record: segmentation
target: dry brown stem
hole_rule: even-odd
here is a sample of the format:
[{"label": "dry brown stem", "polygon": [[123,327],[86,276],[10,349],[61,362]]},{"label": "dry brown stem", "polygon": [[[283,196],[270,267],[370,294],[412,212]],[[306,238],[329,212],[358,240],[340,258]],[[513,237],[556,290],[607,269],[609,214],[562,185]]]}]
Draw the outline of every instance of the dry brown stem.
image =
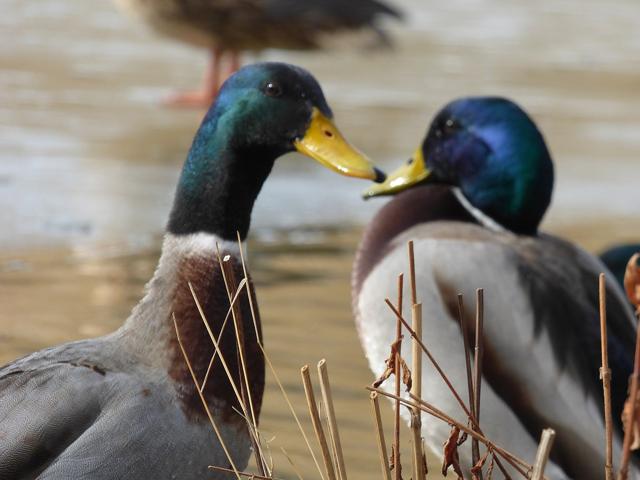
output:
[{"label": "dry brown stem", "polygon": [[[398,319],[411,335],[419,344],[421,348],[434,367],[440,375],[452,394],[456,399],[460,406],[471,421],[473,428],[477,429],[478,433],[482,435],[482,431],[479,427],[475,419],[454,387],[451,382],[434,357],[424,344],[421,339],[419,339],[411,327],[389,300],[385,298],[385,302],[394,313]],[[505,480],[511,480],[511,477],[501,463],[499,459],[496,458],[496,463],[505,477]]]},{"label": "dry brown stem", "polygon": [[482,474],[482,470],[489,456],[490,452],[488,448],[483,456],[483,457],[478,460],[472,467],[470,472],[472,476],[472,480],[480,480],[480,475]]},{"label": "dry brown stem", "polygon": [[241,480],[240,474],[227,448],[223,438],[211,413],[204,395],[200,389],[198,382],[183,344],[176,321],[175,315],[172,315],[177,340],[183,356],[193,381],[211,425],[226,456],[238,480]]},{"label": "dry brown stem", "polygon": [[[253,473],[245,472],[237,472],[240,476],[249,478],[251,480],[279,480],[277,477],[265,476]],[[235,473],[234,470],[222,467],[211,465],[207,467],[212,470],[231,473]]]},{"label": "dry brown stem", "polygon": [[[402,480],[402,468],[400,458],[400,403],[397,399],[395,403],[394,428],[394,438],[392,446],[392,452],[394,475],[394,480]],[[396,396],[400,397],[401,373],[401,353],[402,331],[402,325],[398,319],[396,322],[396,338],[395,343],[397,346],[395,356],[394,368],[395,380],[395,388]],[[402,313],[403,289],[403,274],[398,275],[398,311]]]},{"label": "dry brown stem", "polygon": [[384,480],[391,480],[391,473],[389,467],[389,462],[385,438],[383,428],[377,392],[371,392],[370,396],[375,427],[382,473]]},{"label": "dry brown stem", "polygon": [[[220,257],[220,253],[218,248],[216,248],[217,256],[221,270],[225,287],[230,304],[230,308],[233,321],[237,348],[237,354],[240,366],[239,370],[240,382],[240,393],[242,398],[243,410],[247,410],[246,406],[248,405],[250,425],[253,433],[250,437],[252,440],[253,449],[256,455],[256,464],[261,475],[266,476],[271,474],[265,455],[262,448],[258,427],[257,416],[254,409],[246,363],[246,359],[244,329],[244,321],[240,309],[234,300],[239,291],[231,263],[231,258],[228,254],[223,258]],[[256,341],[259,342],[259,337],[256,337]]]},{"label": "dry brown stem", "polygon": [[321,449],[326,472],[328,480],[336,480],[336,477],[332,461],[330,452],[322,425],[317,406],[309,372],[309,367],[306,365],[301,368],[301,374],[309,411],[316,436]]},{"label": "dry brown stem", "polygon": [[599,307],[601,334],[601,355],[602,359],[600,371],[600,376],[603,386],[605,433],[605,480],[613,480],[613,450],[612,446],[613,436],[612,410],[611,401],[611,369],[609,368],[608,355],[606,305],[606,283],[605,276],[602,272],[599,277]]},{"label": "dry brown stem", "polygon": [[[412,445],[413,461],[413,479],[422,480],[425,476],[425,469],[423,464],[424,454],[422,446],[422,428],[421,411],[418,409],[413,409],[411,416],[411,427],[413,439]],[[418,338],[422,338],[422,304],[417,302],[417,292],[415,268],[414,246],[413,241],[408,241],[409,266],[410,274],[412,327]],[[412,377],[411,392],[416,396],[422,398],[422,350],[416,340],[412,338]]]},{"label": "dry brown stem", "polygon": [[243,248],[241,235],[237,231],[237,238],[244,278],[242,279],[235,296],[231,304],[234,305],[243,287],[246,287],[255,334],[257,343],[261,350],[263,356],[273,376],[294,419],[317,469],[321,479],[325,480],[319,463],[308,438],[297,415],[288,395],[273,365],[262,344],[257,323],[257,318],[253,301],[253,296],[252,285],[249,280]]},{"label": "dry brown stem", "polygon": [[325,411],[328,421],[329,429],[335,456],[339,480],[347,480],[347,476],[342,447],[335,412],[326,361],[327,360],[321,359],[317,366],[320,382],[321,390]]},{"label": "dry brown stem", "polygon": [[[475,422],[479,430],[480,414],[480,404],[481,396],[482,374],[483,348],[482,338],[483,340],[483,318],[484,312],[483,289],[476,289],[476,310],[475,333],[474,358],[474,383],[473,381],[474,393],[473,406],[472,413],[474,414]],[[479,461],[479,446],[477,440],[473,439],[472,444],[473,461],[474,465]],[[480,480],[482,480],[482,473],[481,470],[478,474]]]},{"label": "dry brown stem", "polygon": [[526,478],[528,478],[527,471],[531,470],[533,466],[511,453],[495,444],[481,433],[475,431],[451,417],[436,407],[421,399],[412,397],[410,401],[373,387],[366,387],[368,391],[373,391],[379,394],[395,400],[399,400],[403,405],[413,408],[417,406],[424,412],[449,424],[457,426],[460,430],[473,438],[476,438],[488,448],[492,451],[503,457],[510,465]]},{"label": "dry brown stem", "polygon": [[544,471],[548,460],[555,436],[556,435],[554,429],[547,428],[543,430],[540,443],[538,448],[532,473],[531,480],[542,480],[544,476]]},{"label": "dry brown stem", "polygon": [[274,377],[294,419],[303,438],[320,476],[321,479],[324,480],[324,476],[322,470],[308,438],[297,415],[289,397],[269,357],[260,343],[259,345],[265,359]]},{"label": "dry brown stem", "polygon": [[630,393],[624,408],[628,413],[624,426],[624,434],[622,455],[618,480],[626,480],[628,477],[628,469],[631,456],[631,449],[634,438],[635,422],[637,407],[638,391],[640,376],[640,328],[637,328],[636,335],[636,341],[633,374],[632,372],[631,381]]},{"label": "dry brown stem", "polygon": [[283,454],[291,466],[299,480],[303,480],[303,478],[299,470],[293,460],[288,453],[284,448],[285,447],[281,447],[281,450]]},{"label": "dry brown stem", "polygon": [[[467,327],[465,323],[465,316],[463,296],[462,294],[458,294],[458,311],[460,328],[463,339],[463,345],[465,357],[465,362],[467,381],[467,386],[471,417],[476,419],[474,386],[470,355],[470,347]],[[475,466],[478,462],[480,457],[479,452],[479,444],[476,439],[472,439],[472,460]],[[474,425],[472,422],[472,428]]]}]

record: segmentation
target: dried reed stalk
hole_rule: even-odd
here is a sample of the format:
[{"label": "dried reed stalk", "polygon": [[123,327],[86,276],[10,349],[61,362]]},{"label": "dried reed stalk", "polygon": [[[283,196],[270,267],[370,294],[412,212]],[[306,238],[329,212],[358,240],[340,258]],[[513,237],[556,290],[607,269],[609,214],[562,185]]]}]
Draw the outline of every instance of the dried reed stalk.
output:
[{"label": "dried reed stalk", "polygon": [[[471,416],[476,419],[475,403],[474,398],[475,398],[474,389],[469,340],[468,333],[465,322],[465,315],[463,295],[458,293],[458,318],[463,340],[463,345],[465,357],[465,362],[467,381],[468,396]],[[480,459],[479,450],[479,444],[476,439],[472,438],[472,462],[475,466]]]},{"label": "dried reed stalk", "polygon": [[329,480],[336,480],[336,478],[330,452],[320,418],[310,377],[308,364],[301,368],[301,373],[304,389],[309,411],[316,436],[321,448],[325,469]]},{"label": "dried reed stalk", "polygon": [[[254,473],[244,472],[237,472],[240,476],[249,478],[251,480],[280,480],[276,477],[259,475]],[[210,465],[207,467],[212,470],[231,473],[235,473],[234,470],[222,467]]]},{"label": "dried reed stalk", "polygon": [[[422,435],[422,431],[421,413],[420,409],[413,409],[411,416],[411,427],[413,439],[412,447],[413,459],[413,478],[416,480],[422,480],[425,476],[423,461]],[[411,311],[412,315],[412,327],[418,338],[422,338],[422,304],[417,302],[417,291],[415,270],[414,241],[408,241],[408,247],[410,278],[410,284],[412,307]],[[411,392],[416,396],[422,398],[422,352],[420,346],[415,339],[412,339],[412,383]]]},{"label": "dried reed stalk", "polygon": [[[411,413],[411,427],[413,439],[413,448],[412,446],[413,457],[414,479],[422,480],[425,475],[423,461],[421,411],[418,409],[413,409]],[[412,379],[411,392],[418,398],[422,398],[422,351],[417,341],[412,338]],[[412,326],[417,336],[422,338],[422,304],[416,303],[412,305]]]},{"label": "dried reed stalk", "polygon": [[[400,447],[400,401],[395,401],[394,430],[394,436],[392,452],[393,456],[394,480],[402,480],[401,472]],[[396,340],[397,350],[395,358],[394,370],[395,380],[395,392],[397,397],[400,397],[401,380],[402,376],[401,369],[401,352],[402,326],[399,320],[396,320]],[[403,289],[403,274],[398,275],[398,311],[402,313]]]},{"label": "dried reed stalk", "polygon": [[[421,339],[419,339],[411,327],[408,323],[390,301],[389,299],[385,299],[385,302],[412,337],[418,342],[422,350],[439,374],[460,406],[471,421],[473,427],[477,429],[478,433],[482,435],[482,431],[479,427],[474,416],[471,413],[452,384],[448,377],[434,357],[424,344]],[[511,480],[511,477],[503,466],[498,458],[496,458],[496,464],[500,469],[506,480]]]},{"label": "dried reed stalk", "polygon": [[299,480],[303,480],[303,478],[299,470],[292,459],[284,448],[285,447],[281,447],[281,450],[283,454],[288,461],[295,473]]},{"label": "dried reed stalk", "polygon": [[[309,452],[319,473],[321,480],[325,480],[322,470],[308,438],[297,415],[289,397],[269,357],[263,347],[259,332],[255,307],[253,303],[253,295],[252,286],[248,276],[245,258],[243,250],[242,240],[239,232],[236,232],[244,278],[242,282],[245,282],[256,338],[257,343],[261,350],[263,356],[271,372],[274,377],[302,436]],[[240,290],[238,287],[237,297]]]},{"label": "dried reed stalk", "polygon": [[294,419],[303,438],[320,476],[321,480],[325,480],[322,470],[308,438],[297,415],[288,395],[269,357],[260,343],[259,345],[265,359],[274,377]]},{"label": "dried reed stalk", "polygon": [[637,407],[638,387],[640,372],[639,366],[640,364],[640,328],[638,328],[636,338],[636,346],[634,364],[634,370],[631,377],[631,385],[629,397],[627,401],[631,406],[629,415],[625,424],[621,465],[618,478],[620,480],[627,480],[629,464],[631,456],[631,447],[634,435],[634,426],[636,419]]},{"label": "dried reed stalk", "polygon": [[544,472],[556,434],[554,430],[550,428],[547,428],[543,430],[540,443],[537,451],[532,473],[531,480],[542,480],[544,476]]},{"label": "dried reed stalk", "polygon": [[218,341],[216,339],[210,327],[195,291],[191,283],[189,281],[188,285],[193,298],[202,320],[213,344],[215,351],[219,358],[231,385],[237,400],[243,409],[244,415],[248,417],[248,414],[243,403],[241,395],[239,391],[225,359],[221,352]]},{"label": "dried reed stalk", "polygon": [[[257,466],[261,475],[271,475],[269,469],[261,444],[258,427],[257,416],[254,409],[246,363],[246,350],[244,332],[244,320],[237,303],[231,303],[235,296],[237,291],[235,275],[231,263],[231,257],[228,255],[221,259],[219,249],[217,248],[217,255],[221,270],[230,306],[234,326],[238,358],[240,366],[239,373],[241,379],[240,386],[240,392],[243,399],[243,404],[249,406],[250,420],[254,432],[255,440],[252,444],[257,455]],[[259,341],[259,337],[256,337],[256,341]]]},{"label": "dried reed stalk", "polygon": [[211,425],[226,456],[238,480],[242,480],[240,474],[228,450],[220,431],[217,426],[209,409],[208,404],[202,392],[199,387],[199,384],[181,339],[175,316],[172,313],[172,317],[177,340],[183,356],[195,386]]},{"label": "dried reed stalk", "polygon": [[328,421],[330,435],[334,449],[334,453],[336,461],[338,476],[340,480],[347,480],[347,476],[344,459],[335,412],[327,367],[326,360],[321,359],[317,366],[323,401],[325,411]]},{"label": "dried reed stalk", "polygon": [[239,231],[236,231],[238,244],[243,270],[244,279],[246,280],[247,284],[248,297],[250,308],[252,318],[254,326],[256,338],[259,344],[262,346],[262,339],[260,338],[259,331],[257,324],[257,317],[254,304],[253,303],[253,293],[247,270],[246,265],[242,241]]},{"label": "dried reed stalk", "polygon": [[370,397],[375,426],[377,440],[379,451],[379,457],[381,464],[382,475],[385,480],[391,480],[391,473],[389,469],[389,461],[386,447],[386,443],[383,428],[377,392],[371,392]]},{"label": "dried reed stalk", "polygon": [[[239,391],[233,376],[231,373],[225,358],[222,354],[219,344],[212,332],[203,310],[192,284],[188,281],[188,285],[196,306],[207,331],[214,346],[215,352],[220,360],[228,380],[239,404],[242,410],[242,413],[246,420],[250,418],[247,408],[247,404],[243,400],[243,396]],[[254,428],[253,422],[248,421],[247,424],[250,437],[256,457],[256,463],[259,465],[266,462],[263,450],[260,442],[258,430]]]},{"label": "dried reed stalk", "polygon": [[[475,329],[474,362],[474,374],[473,389],[474,395],[472,412],[475,418],[475,423],[479,431],[481,390],[482,380],[483,345],[482,341],[483,337],[484,305],[483,289],[480,288],[476,290],[476,306]],[[478,441],[472,438],[472,452],[474,466],[480,458]],[[478,473],[479,480],[483,480],[482,472],[481,469]]]},{"label": "dried reed stalk", "polygon": [[[510,452],[498,446],[481,433],[477,432],[456,420],[429,403],[421,399],[412,396],[410,401],[375,387],[367,386],[366,389],[393,400],[397,400],[404,405],[411,408],[417,407],[430,415],[460,429],[460,431],[465,433],[473,438],[476,438],[489,449],[499,455],[525,478],[529,478],[527,472],[532,470],[532,466]],[[545,476],[543,480],[548,480]]]},{"label": "dried reed stalk", "polygon": [[[204,391],[207,382],[211,371],[217,357],[217,353],[215,350],[209,362],[208,367],[203,380],[201,384],[201,391]],[[243,278],[238,286],[235,296],[231,302],[231,306],[235,304],[240,294],[245,287],[246,283],[246,279]],[[231,308],[230,308],[227,313],[220,329],[217,340],[219,343],[229,319],[231,315]]]},{"label": "dried reed stalk", "polygon": [[611,403],[611,369],[609,368],[608,355],[606,303],[606,281],[605,276],[602,272],[599,277],[599,306],[601,337],[601,351],[602,361],[600,371],[600,376],[603,386],[604,408],[605,432],[605,480],[613,480],[613,450],[612,446],[613,436],[612,408]]},{"label": "dried reed stalk", "polygon": [[[636,341],[633,372],[631,378],[631,382],[630,393],[626,403],[630,405],[630,411],[624,426],[624,432],[623,447],[620,470],[618,480],[626,480],[628,477],[628,471],[631,454],[631,448],[634,438],[635,425],[637,410],[637,401],[640,377],[640,328],[636,329]],[[640,278],[636,278],[640,269],[636,266],[640,260],[640,254],[634,254],[627,264],[624,281],[625,290],[630,301],[637,307],[636,314],[640,322],[640,303],[638,300],[638,293],[640,290]]]}]

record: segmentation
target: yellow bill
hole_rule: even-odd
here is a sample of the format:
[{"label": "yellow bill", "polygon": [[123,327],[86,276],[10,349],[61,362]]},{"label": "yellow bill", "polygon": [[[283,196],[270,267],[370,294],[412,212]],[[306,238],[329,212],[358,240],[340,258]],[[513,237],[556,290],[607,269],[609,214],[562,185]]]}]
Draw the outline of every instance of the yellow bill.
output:
[{"label": "yellow bill", "polygon": [[385,182],[373,185],[362,194],[365,199],[377,196],[388,195],[393,195],[427,179],[430,174],[425,162],[421,147],[418,148],[411,159],[387,176]]},{"label": "yellow bill", "polygon": [[366,156],[353,146],[345,139],[332,121],[314,107],[310,124],[303,138],[295,140],[294,145],[299,152],[314,159],[328,168],[344,175],[381,182],[385,179],[385,174],[374,166]]}]

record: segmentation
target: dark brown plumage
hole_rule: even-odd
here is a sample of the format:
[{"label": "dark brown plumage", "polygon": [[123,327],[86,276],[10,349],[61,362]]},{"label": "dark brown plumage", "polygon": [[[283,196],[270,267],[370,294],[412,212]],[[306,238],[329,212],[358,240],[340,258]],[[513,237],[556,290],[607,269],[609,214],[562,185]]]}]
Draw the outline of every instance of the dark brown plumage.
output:
[{"label": "dark brown plumage", "polygon": [[267,49],[310,50],[320,48],[324,37],[352,30],[371,30],[382,43],[389,43],[388,38],[378,23],[384,17],[401,18],[399,11],[377,0],[147,0],[116,0],[117,4],[130,14],[142,20],[157,32],[209,50],[211,57],[202,90],[175,96],[170,103],[181,105],[208,106],[216,95],[224,79],[240,66],[239,54],[244,51],[258,52]]}]

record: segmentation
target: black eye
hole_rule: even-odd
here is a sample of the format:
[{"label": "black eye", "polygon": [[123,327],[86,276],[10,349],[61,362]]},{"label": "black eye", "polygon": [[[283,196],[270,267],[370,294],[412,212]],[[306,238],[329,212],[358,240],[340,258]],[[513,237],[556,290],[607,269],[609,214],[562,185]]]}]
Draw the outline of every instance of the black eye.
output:
[{"label": "black eye", "polygon": [[282,95],[282,89],[278,83],[274,82],[268,82],[265,86],[263,90],[265,94],[266,95],[272,97],[278,97]]},{"label": "black eye", "polygon": [[461,129],[462,127],[460,123],[457,120],[450,118],[446,120],[444,127],[444,133],[447,134],[452,134]]}]

